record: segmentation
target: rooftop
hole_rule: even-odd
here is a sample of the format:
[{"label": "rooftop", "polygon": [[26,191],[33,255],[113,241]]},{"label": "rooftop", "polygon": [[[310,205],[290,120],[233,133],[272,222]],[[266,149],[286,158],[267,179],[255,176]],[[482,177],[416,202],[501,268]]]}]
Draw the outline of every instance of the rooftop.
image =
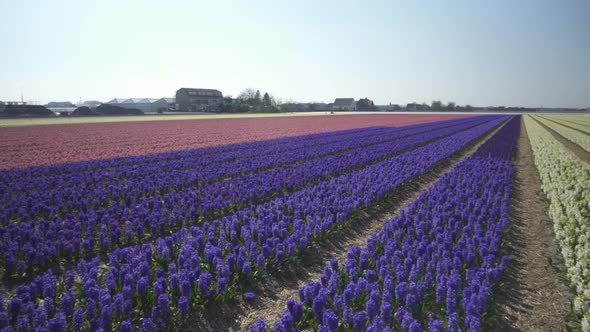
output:
[{"label": "rooftop", "polygon": [[349,106],[355,103],[354,98],[336,98],[334,102],[334,106]]},{"label": "rooftop", "polygon": [[145,104],[149,103],[150,104],[156,101],[160,100],[161,99],[151,98],[116,98],[106,103],[109,104]]}]

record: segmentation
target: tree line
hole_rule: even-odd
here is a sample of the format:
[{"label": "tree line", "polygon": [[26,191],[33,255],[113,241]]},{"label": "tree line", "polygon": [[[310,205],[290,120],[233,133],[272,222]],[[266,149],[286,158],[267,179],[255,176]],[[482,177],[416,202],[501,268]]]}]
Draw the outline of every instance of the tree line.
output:
[{"label": "tree line", "polygon": [[238,113],[245,112],[268,113],[276,113],[280,111],[277,105],[277,101],[272,95],[267,92],[261,93],[260,90],[256,90],[251,88],[247,88],[242,91],[237,98],[233,99],[230,95],[224,98],[222,103],[219,107],[218,111],[222,113]]}]

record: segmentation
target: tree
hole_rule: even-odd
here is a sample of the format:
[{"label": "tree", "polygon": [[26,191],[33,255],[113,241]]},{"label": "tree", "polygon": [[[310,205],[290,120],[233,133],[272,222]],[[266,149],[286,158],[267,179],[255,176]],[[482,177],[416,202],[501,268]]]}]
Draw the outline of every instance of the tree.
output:
[{"label": "tree", "polygon": [[453,102],[449,102],[447,106],[447,110],[452,111],[456,110],[455,109],[456,104]]},{"label": "tree", "polygon": [[431,108],[433,110],[442,110],[443,106],[442,102],[440,101],[432,101]]},{"label": "tree", "polygon": [[254,89],[250,88],[246,88],[239,94],[238,98],[247,101],[252,100],[254,99],[256,95],[256,91]]},{"label": "tree", "polygon": [[260,105],[262,104],[261,95],[259,90],[257,90],[255,94],[254,101],[254,102],[256,105]]},{"label": "tree", "polygon": [[270,95],[266,92],[265,91],[263,98],[263,104],[265,107],[269,107],[273,105]]}]

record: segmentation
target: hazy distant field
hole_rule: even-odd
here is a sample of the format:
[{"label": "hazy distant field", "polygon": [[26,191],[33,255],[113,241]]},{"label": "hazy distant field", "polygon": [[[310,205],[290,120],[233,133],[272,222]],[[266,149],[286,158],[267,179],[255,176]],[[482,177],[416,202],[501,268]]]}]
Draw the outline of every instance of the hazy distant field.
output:
[{"label": "hazy distant field", "polygon": [[[80,120],[104,120],[111,119],[116,121],[100,123],[55,124],[43,126],[26,125],[0,127],[0,148],[3,152],[0,156],[0,169],[28,167],[98,159],[133,156],[248,142],[350,129],[383,126],[397,127],[429,122],[469,117],[469,115],[423,115],[419,116],[399,114],[332,116],[290,116],[286,113],[285,116],[271,117],[228,118],[223,116],[215,118],[209,115],[194,116],[188,119],[204,119],[201,121],[187,120],[177,116],[154,116],[89,118],[80,118]],[[178,121],[136,121],[136,119],[159,119]],[[27,119],[32,121],[55,120],[61,119]],[[133,121],[122,122],[125,118]]]},{"label": "hazy distant field", "polygon": [[276,117],[310,115],[325,115],[325,113],[301,114],[285,113],[271,114],[198,114],[176,115],[130,116],[115,116],[93,117],[66,117],[44,118],[9,119],[0,119],[0,127],[26,126],[31,125],[68,124],[83,123],[127,122],[125,121],[147,121],[170,120],[203,119],[245,118]]},{"label": "hazy distant field", "polygon": [[[133,116],[110,116],[88,117],[70,117],[38,118],[10,119],[0,119],[0,127],[11,127],[41,125],[66,124],[93,123],[104,123],[117,122],[140,121],[177,120],[218,119],[243,118],[289,117],[298,116],[346,115],[357,114],[380,114],[384,115],[407,114],[470,114],[474,115],[485,114],[498,114],[487,112],[468,112],[470,113],[460,112],[451,113],[445,112],[402,112],[398,113],[382,112],[335,112],[332,114],[329,112],[296,112],[294,113],[274,113],[270,114],[260,113],[253,114],[249,113],[237,114],[197,114],[175,115],[155,115]],[[571,116],[583,116],[587,114],[572,115]],[[547,113],[548,116],[555,113]]]}]

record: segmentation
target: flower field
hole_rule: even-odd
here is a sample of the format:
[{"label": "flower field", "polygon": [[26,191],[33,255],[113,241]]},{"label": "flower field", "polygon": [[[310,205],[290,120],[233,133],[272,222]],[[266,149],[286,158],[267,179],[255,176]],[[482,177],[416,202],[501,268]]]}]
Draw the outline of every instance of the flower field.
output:
[{"label": "flower field", "polygon": [[320,280],[299,289],[300,301],[287,302],[288,309],[275,326],[275,330],[282,331],[312,327],[320,331],[332,331],[340,329],[379,331],[387,330],[432,331],[480,331],[482,316],[486,311],[493,285],[499,281],[508,258],[499,254],[503,232],[508,224],[508,214],[513,168],[511,164],[521,120],[514,118],[472,156],[464,160],[455,168],[409,206],[400,216],[385,223],[382,230],[369,238],[365,248],[354,247],[349,249],[346,262],[341,265],[335,260],[330,262]]},{"label": "flower field", "polygon": [[563,116],[550,116],[549,119],[560,124],[576,129],[584,133],[590,134],[590,117],[588,120],[578,119],[581,117]]},{"label": "flower field", "polygon": [[525,121],[535,156],[535,164],[541,177],[542,187],[550,202],[549,213],[553,221],[554,230],[565,262],[566,273],[571,285],[575,291],[576,297],[574,301],[575,311],[580,317],[584,331],[590,331],[590,188],[590,166],[570,152],[554,139],[550,133],[529,117],[525,117]]},{"label": "flower field", "polygon": [[[561,135],[570,141],[580,146],[580,147],[590,153],[590,133],[581,130],[574,127],[566,122],[560,122],[558,119],[557,121],[550,117],[537,117],[533,117],[544,125],[556,131]],[[579,126],[577,127],[584,128],[583,126]],[[573,126],[577,126],[574,123]]]},{"label": "flower field", "polygon": [[[296,266],[322,243],[335,238],[340,232],[361,226],[358,216],[389,200],[413,190],[418,182],[438,177],[396,216],[385,220],[376,231],[360,235],[365,245],[341,248],[347,260],[327,260],[317,279],[304,280],[297,297],[287,301],[281,315],[273,316],[270,311],[247,328],[253,331],[386,331],[479,331],[488,323],[495,292],[505,277],[504,271],[511,262],[510,253],[502,252],[510,224],[517,141],[522,129],[520,116],[365,115],[349,116],[139,122],[100,124],[0,128],[4,153],[0,159],[0,331],[162,331],[203,329],[197,320],[224,320],[226,316],[209,316],[221,305],[241,308],[228,315],[237,320],[252,307],[265,305],[259,296],[263,281]],[[549,210],[569,279],[575,290],[576,315],[585,329],[589,323],[588,226],[590,168],[560,145],[535,119],[524,119],[544,191],[550,200]],[[442,165],[448,165],[450,171],[437,175]]]},{"label": "flower field", "polygon": [[427,115],[418,117],[405,115],[357,115],[355,116],[328,116],[265,118],[250,118],[215,120],[181,121],[176,120],[123,122],[96,124],[49,125],[0,128],[0,169],[9,169],[39,166],[57,165],[62,163],[161,153],[263,140],[372,126],[400,126],[465,117],[464,115]]}]

